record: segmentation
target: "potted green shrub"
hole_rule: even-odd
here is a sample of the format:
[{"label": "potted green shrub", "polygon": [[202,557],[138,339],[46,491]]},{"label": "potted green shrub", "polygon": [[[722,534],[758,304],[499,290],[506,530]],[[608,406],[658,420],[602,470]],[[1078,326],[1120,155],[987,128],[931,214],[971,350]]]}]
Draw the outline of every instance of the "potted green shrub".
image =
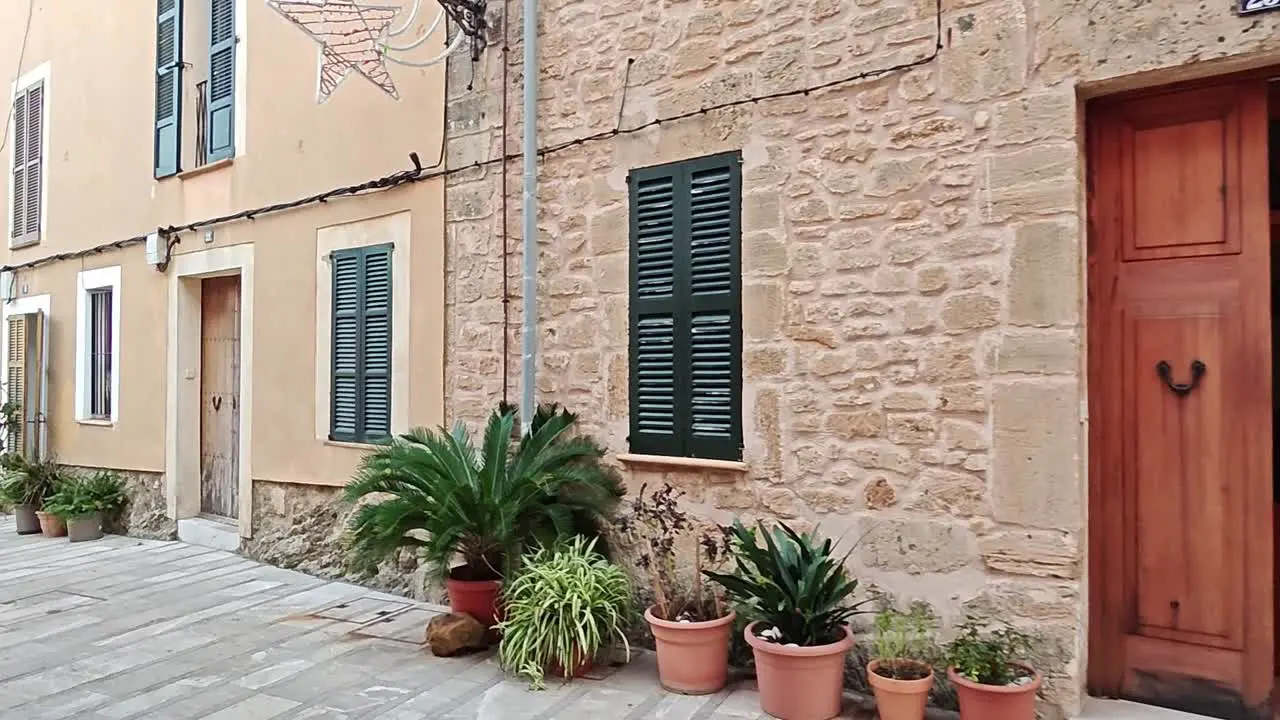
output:
[{"label": "potted green shrub", "polygon": [[1035,699],[1042,682],[1041,674],[1018,660],[1029,655],[1031,648],[1031,636],[1007,624],[985,632],[977,621],[971,619],[960,625],[956,636],[947,646],[948,678],[956,690],[960,708],[961,720],[1033,720],[1035,716]]},{"label": "potted green shrub", "polygon": [[107,471],[98,471],[88,477],[76,477],[64,482],[60,489],[47,500],[45,509],[65,521],[70,542],[79,542],[100,539],[103,535],[103,515],[119,508],[125,501],[123,485],[117,474]]},{"label": "potted green shrub", "polygon": [[[701,573],[704,563],[713,566],[727,555],[727,540],[722,529],[713,525],[700,527],[678,506],[679,491],[668,483],[647,495],[644,485],[632,500],[629,513],[620,517],[615,526],[629,543],[639,566],[651,583],[654,601],[645,611],[644,616],[655,639],[659,680],[663,687],[674,692],[697,695],[717,692],[726,685],[731,634],[736,615],[704,581]],[[691,556],[692,568],[680,567],[681,554]]]},{"label": "potted green shrub", "polygon": [[923,720],[927,705],[929,692],[933,684],[933,669],[925,659],[931,656],[933,619],[924,608],[916,606],[906,613],[888,609],[878,613],[875,624],[874,649],[873,660],[867,665],[867,678],[875,696],[877,712],[882,720]]},{"label": "potted green shrub", "polygon": [[14,506],[18,534],[32,534],[40,532],[50,537],[65,535],[65,527],[57,517],[42,510],[46,499],[54,493],[62,479],[61,468],[50,459],[29,460],[16,453],[8,453],[0,458],[0,490],[6,501]]},{"label": "potted green shrub", "polygon": [[606,519],[624,492],[618,477],[599,462],[604,450],[588,438],[568,435],[577,418],[564,410],[541,411],[518,444],[513,444],[514,413],[492,413],[479,448],[461,423],[451,431],[418,429],[390,440],[367,454],[345,492],[347,501],[360,504],[350,518],[348,530],[353,564],[369,569],[404,547],[415,547],[446,585],[452,611],[469,614],[488,627],[497,622],[500,581],[518,561],[523,550],[536,540],[551,542],[581,532],[589,532]]},{"label": "potted green shrub", "polygon": [[598,652],[616,638],[630,653],[625,632],[631,621],[631,592],[625,573],[594,550],[596,541],[578,537],[552,548],[543,548],[525,557],[521,569],[503,590],[504,618],[498,627],[502,634],[498,656],[503,667],[528,679],[535,689],[542,687],[546,673],[559,674],[567,678],[581,675],[590,669]]},{"label": "potted green shrub", "polygon": [[760,524],[757,530],[734,522],[731,553],[736,568],[732,574],[703,571],[706,576],[723,586],[751,623],[745,628],[745,638],[753,650],[762,710],[783,720],[825,720],[840,714],[845,657],[855,642],[846,622],[871,600],[849,603],[859,584],[849,576],[844,564],[848,555],[838,556],[830,538],[820,542],[813,533],[800,534],[781,522],[770,531]]}]

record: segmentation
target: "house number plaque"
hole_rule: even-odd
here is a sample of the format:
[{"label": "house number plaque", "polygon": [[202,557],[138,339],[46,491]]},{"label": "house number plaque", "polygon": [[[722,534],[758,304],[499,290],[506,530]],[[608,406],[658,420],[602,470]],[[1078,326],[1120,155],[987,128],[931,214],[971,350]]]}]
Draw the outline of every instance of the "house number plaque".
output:
[{"label": "house number plaque", "polygon": [[1243,15],[1275,10],[1280,10],[1280,0],[1238,0],[1239,13]]}]

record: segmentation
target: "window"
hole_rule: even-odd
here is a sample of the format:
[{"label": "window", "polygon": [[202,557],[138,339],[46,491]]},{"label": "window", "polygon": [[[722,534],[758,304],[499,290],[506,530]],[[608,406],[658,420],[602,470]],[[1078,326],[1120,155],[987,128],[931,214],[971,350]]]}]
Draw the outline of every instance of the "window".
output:
[{"label": "window", "polygon": [[738,460],[742,451],[741,386],[740,232],[741,154],[729,153],[633,171],[630,175],[630,445],[632,452],[670,456]]},{"label": "window", "polygon": [[45,119],[45,81],[37,80],[18,89],[13,98],[12,138],[10,241],[11,247],[29,246],[39,242],[43,207]]},{"label": "window", "polygon": [[81,272],[78,276],[76,359],[77,371],[75,393],[76,397],[77,419],[82,422],[114,422],[118,420],[120,289],[120,268],[118,266]]},{"label": "window", "polygon": [[[192,148],[196,167],[234,156],[234,114],[237,35],[235,11],[236,0],[157,0],[156,70],[154,147],[155,177],[162,178],[182,172],[183,146]],[[183,116],[195,116],[194,128],[184,127]],[[183,85],[190,82],[189,92]]]},{"label": "window", "polygon": [[330,439],[338,441],[369,442],[389,437],[391,428],[392,287],[392,244],[384,244],[334,251],[330,256],[332,272]]}]

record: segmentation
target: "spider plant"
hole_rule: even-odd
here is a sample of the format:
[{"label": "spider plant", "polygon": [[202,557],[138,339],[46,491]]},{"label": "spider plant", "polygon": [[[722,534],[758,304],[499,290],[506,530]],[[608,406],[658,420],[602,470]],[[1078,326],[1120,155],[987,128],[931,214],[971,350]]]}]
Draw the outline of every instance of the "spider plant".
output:
[{"label": "spider plant", "polygon": [[761,621],[762,636],[779,643],[794,643],[801,646],[822,645],[838,641],[849,618],[862,612],[860,608],[872,600],[847,603],[858,587],[858,580],[849,578],[844,565],[848,555],[841,557],[835,554],[833,540],[819,541],[815,535],[798,533],[781,522],[770,531],[761,522],[758,529],[746,527],[736,520],[732,528],[732,556],[736,570],[731,574],[703,571],[707,577],[721,585],[742,610],[747,619]]},{"label": "spider plant", "polygon": [[542,548],[524,558],[522,569],[502,591],[506,617],[498,626],[502,633],[499,649],[499,659],[503,666],[527,678],[535,689],[542,687],[547,666],[554,667],[568,677],[594,657],[600,648],[617,637],[630,654],[625,632],[630,623],[631,594],[625,573],[595,551],[595,541],[579,537],[553,548]]},{"label": "spider plant", "polygon": [[502,578],[531,541],[569,537],[578,529],[594,527],[607,516],[623,493],[618,477],[598,462],[604,451],[589,438],[568,435],[577,418],[565,410],[547,409],[513,448],[514,412],[493,412],[488,420],[479,448],[461,422],[452,431],[417,429],[394,438],[367,454],[345,492],[347,502],[362,502],[348,523],[352,562],[367,569],[404,547],[416,547],[441,578],[448,577],[453,560],[460,556],[465,565],[452,573],[455,579],[488,580]]}]

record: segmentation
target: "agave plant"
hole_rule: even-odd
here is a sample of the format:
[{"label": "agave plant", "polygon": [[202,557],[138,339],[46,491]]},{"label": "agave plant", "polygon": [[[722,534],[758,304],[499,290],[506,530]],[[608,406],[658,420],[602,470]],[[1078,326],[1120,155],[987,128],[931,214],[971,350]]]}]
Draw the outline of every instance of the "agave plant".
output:
[{"label": "agave plant", "polygon": [[441,578],[446,577],[456,556],[465,564],[451,573],[454,578],[469,580],[497,579],[505,575],[529,541],[568,537],[585,526],[594,527],[606,517],[624,492],[618,477],[598,462],[604,451],[589,438],[567,435],[577,418],[567,411],[555,409],[540,413],[530,429],[513,449],[514,412],[495,412],[490,416],[479,449],[461,422],[452,431],[417,429],[399,436],[367,454],[345,492],[347,502],[364,501],[352,515],[348,529],[353,564],[369,568],[403,547],[416,547]]},{"label": "agave plant", "polygon": [[748,619],[761,621],[767,636],[777,642],[813,646],[835,642],[841,637],[843,625],[872,599],[848,603],[858,586],[858,581],[849,577],[844,565],[849,555],[837,556],[831,539],[820,542],[815,535],[798,533],[781,522],[770,531],[760,522],[759,529],[746,527],[736,520],[732,528],[732,556],[736,569],[732,574],[704,571],[704,575],[722,586]]},{"label": "agave plant", "polygon": [[602,647],[616,639],[630,652],[625,632],[631,621],[631,593],[625,573],[595,551],[595,541],[579,537],[557,547],[540,549],[525,557],[522,569],[503,591],[505,618],[499,626],[502,636],[499,648],[499,659],[503,666],[527,678],[535,689],[542,687],[545,670],[552,666],[569,678],[576,668],[590,661]]}]

